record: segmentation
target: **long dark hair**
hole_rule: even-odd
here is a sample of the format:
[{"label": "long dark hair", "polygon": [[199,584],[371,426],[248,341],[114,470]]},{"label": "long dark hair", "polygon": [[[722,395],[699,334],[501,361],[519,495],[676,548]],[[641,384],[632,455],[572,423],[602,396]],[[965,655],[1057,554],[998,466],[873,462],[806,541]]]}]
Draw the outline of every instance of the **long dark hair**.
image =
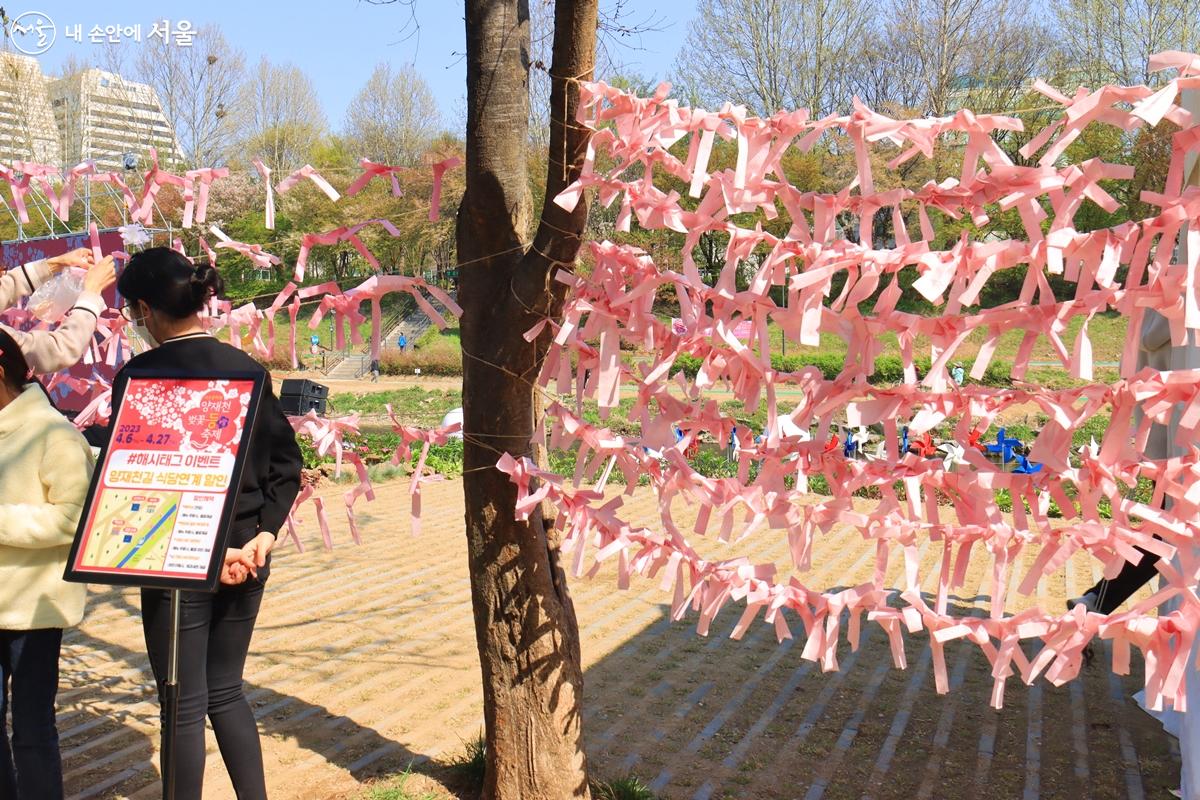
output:
[{"label": "long dark hair", "polygon": [[182,319],[200,311],[210,298],[223,292],[225,282],[215,268],[207,264],[194,266],[187,257],[175,250],[165,247],[155,247],[134,254],[121,273],[117,283],[118,292],[132,304],[142,300],[153,309],[176,319]]},{"label": "long dark hair", "polygon": [[17,342],[12,337],[8,332],[0,327],[0,366],[3,370],[3,381],[13,393],[20,394],[30,384],[36,384],[45,397],[50,406],[56,410],[60,410],[44,384],[36,378]]},{"label": "long dark hair", "polygon": [[3,381],[10,390],[18,393],[22,391],[26,385],[36,381],[25,357],[17,343],[8,332],[0,328],[0,366],[3,370]]}]

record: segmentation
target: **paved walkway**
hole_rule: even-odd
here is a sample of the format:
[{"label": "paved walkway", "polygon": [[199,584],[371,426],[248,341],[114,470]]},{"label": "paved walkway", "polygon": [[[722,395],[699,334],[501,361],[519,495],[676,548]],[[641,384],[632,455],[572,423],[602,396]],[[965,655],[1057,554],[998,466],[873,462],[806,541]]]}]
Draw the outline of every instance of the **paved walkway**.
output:
[{"label": "paved walkway", "polygon": [[[620,592],[607,572],[593,581],[574,581],[585,658],[587,747],[595,777],[640,776],[666,798],[701,800],[708,798],[950,798],[1167,798],[1179,775],[1173,740],[1129,701],[1142,669],[1138,658],[1130,678],[1117,678],[1098,659],[1080,680],[1061,688],[1010,680],[1003,712],[986,707],[991,681],[984,659],[961,642],[947,647],[952,693],[935,695],[926,637],[908,637],[909,670],[893,670],[884,635],[869,624],[857,654],[842,648],[839,673],[825,674],[800,657],[803,641],[776,643],[769,627],[758,623],[740,643],[726,638],[741,609],[728,607],[718,618],[710,638],[698,637],[691,622],[671,623],[657,582],[638,581],[630,591]],[[359,505],[365,544],[353,546],[330,500],[338,547],[324,552],[313,535],[306,553],[279,552],[247,668],[247,689],[262,731],[272,798],[353,798],[371,777],[403,770],[410,762],[447,760],[481,729],[481,705],[462,528],[461,482],[450,481],[425,487],[423,534],[409,533],[407,483],[380,486],[376,503]],[[140,631],[136,591],[100,591],[93,594],[86,623],[66,636],[59,717],[68,793],[75,798],[158,797],[156,755],[157,710]],[[815,585],[849,585],[867,576],[872,564],[856,532],[842,530],[824,539],[814,559]],[[1047,602],[1077,591],[1092,575],[1078,558],[1055,580],[1043,581],[1038,591]],[[784,564],[787,543],[781,536],[759,535],[735,550]],[[205,798],[233,796],[212,737]],[[980,569],[955,603],[974,608],[988,591]],[[640,490],[632,502],[635,519],[652,521],[653,498]],[[704,551],[727,552],[724,545],[704,540]]]}]

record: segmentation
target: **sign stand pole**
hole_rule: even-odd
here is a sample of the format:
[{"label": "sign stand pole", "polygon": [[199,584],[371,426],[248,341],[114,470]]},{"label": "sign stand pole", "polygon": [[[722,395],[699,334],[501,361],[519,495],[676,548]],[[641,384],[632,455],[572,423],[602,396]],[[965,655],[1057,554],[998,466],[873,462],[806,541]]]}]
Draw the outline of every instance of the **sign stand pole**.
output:
[{"label": "sign stand pole", "polygon": [[[179,794],[178,719],[180,708],[180,650],[183,591],[212,592],[217,591],[252,431],[268,378],[264,372],[144,370],[125,368],[115,388],[123,390],[122,399],[111,415],[112,431],[140,431],[141,437],[111,435],[103,448],[99,467],[94,471],[64,573],[65,581],[140,587],[170,594],[166,664],[155,658],[154,670],[161,701],[161,744],[159,756],[163,799],[174,800]],[[110,537],[115,528],[99,511],[103,508],[140,512],[137,525],[153,525],[136,545],[128,535],[114,548]],[[160,398],[169,395],[182,413],[182,427],[169,427],[155,408]],[[176,529],[180,509],[190,505],[207,522]],[[157,469],[134,473],[119,467],[133,454],[153,462]],[[210,454],[205,463],[176,465],[180,456],[197,453]],[[163,489],[171,494],[155,498],[145,494]]]},{"label": "sign stand pole", "polygon": [[163,779],[163,800],[175,800],[176,754],[175,749],[176,725],[178,710],[179,693],[178,676],[181,615],[181,589],[171,589],[171,620],[169,636],[169,648],[167,676],[164,685],[164,719],[163,742],[161,762]]}]

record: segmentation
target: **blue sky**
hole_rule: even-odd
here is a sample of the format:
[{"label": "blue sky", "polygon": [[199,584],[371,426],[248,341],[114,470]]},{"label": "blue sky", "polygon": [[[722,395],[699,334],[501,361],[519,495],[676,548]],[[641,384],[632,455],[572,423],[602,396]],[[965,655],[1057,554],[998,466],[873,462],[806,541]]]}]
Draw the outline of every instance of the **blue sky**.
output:
[{"label": "blue sky", "polygon": [[[304,69],[312,79],[332,128],[339,129],[348,103],[379,61],[414,63],[437,95],[445,126],[457,121],[465,93],[464,30],[462,4],[445,0],[415,0],[414,10],[419,27],[414,33],[408,8],[400,4],[376,5],[355,0],[328,0],[319,4],[270,0],[212,0],[202,3],[161,2],[151,5],[142,0],[106,0],[102,3],[73,0],[24,0],[4,4],[11,19],[25,12],[41,12],[51,17],[57,29],[57,41],[40,57],[44,71],[51,72],[72,53],[84,59],[98,57],[103,47],[87,40],[93,26],[141,24],[143,40],[155,20],[190,21],[196,28],[209,23],[220,23],[227,37],[245,53],[250,64],[263,55],[276,62],[292,62]],[[617,48],[615,57],[634,71],[650,77],[664,78],[674,61],[694,11],[694,0],[664,0],[653,5],[660,30],[643,33],[633,47]],[[82,26],[82,44],[66,37],[63,30],[78,25]],[[140,44],[124,39],[120,47],[136,48]],[[631,19],[639,22],[645,12],[637,11]]]}]

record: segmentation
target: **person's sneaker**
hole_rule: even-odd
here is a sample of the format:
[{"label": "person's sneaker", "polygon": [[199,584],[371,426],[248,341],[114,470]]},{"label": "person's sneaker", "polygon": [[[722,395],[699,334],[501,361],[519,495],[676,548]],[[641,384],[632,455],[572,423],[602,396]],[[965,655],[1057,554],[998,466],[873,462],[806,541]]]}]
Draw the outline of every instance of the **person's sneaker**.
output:
[{"label": "person's sneaker", "polygon": [[1098,597],[1094,592],[1089,592],[1080,597],[1068,599],[1066,605],[1069,611],[1078,605],[1083,605],[1088,612],[1098,613]]}]

